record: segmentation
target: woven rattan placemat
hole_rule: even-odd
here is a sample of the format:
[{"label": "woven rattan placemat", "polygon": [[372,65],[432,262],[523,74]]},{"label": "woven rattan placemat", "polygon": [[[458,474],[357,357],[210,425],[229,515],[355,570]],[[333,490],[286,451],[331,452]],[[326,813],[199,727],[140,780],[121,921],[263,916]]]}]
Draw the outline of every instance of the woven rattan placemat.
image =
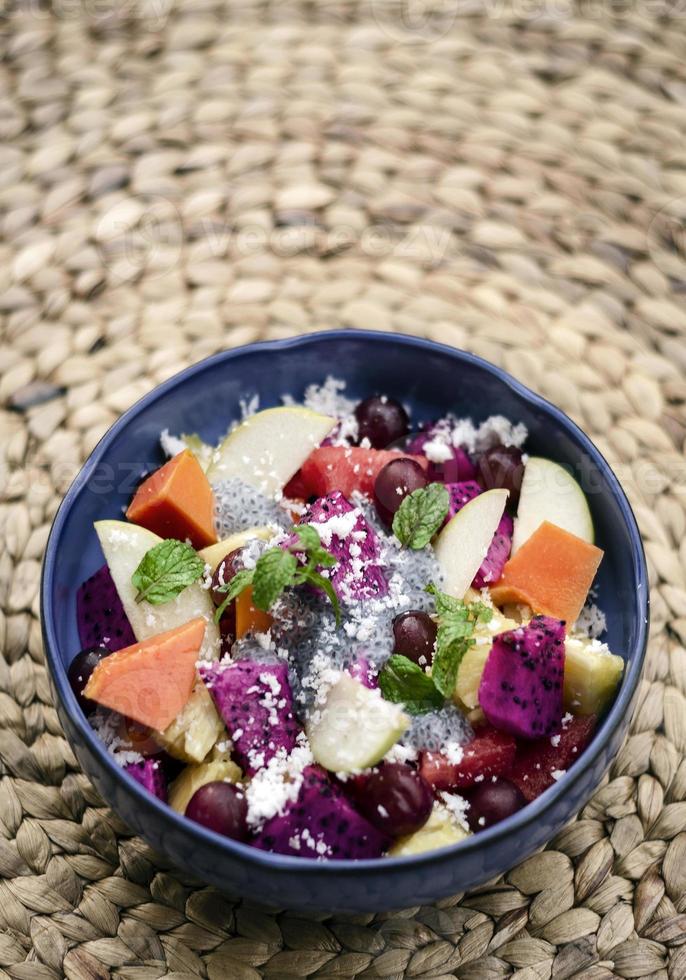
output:
[{"label": "woven rattan placemat", "polygon": [[[408,3],[214,2],[210,0],[57,0],[49,7],[17,0],[10,6],[0,106],[0,304],[3,321],[0,435],[1,520],[6,542],[0,561],[0,979],[41,980],[96,978],[398,978],[668,978],[686,978],[686,547],[685,473],[686,265],[686,21],[679,5],[641,0],[573,6],[563,0]],[[651,568],[653,621],[649,660],[631,736],[592,802],[566,832],[499,882],[428,908],[351,919],[274,914],[212,892],[167,868],[105,808],[78,769],[59,727],[43,668],[37,601],[40,562],[52,515],[73,474],[118,413],[158,382],[208,353],[252,340],[343,325],[409,332],[466,347],[503,366],[563,407],[587,430],[617,469],[636,509]]]}]

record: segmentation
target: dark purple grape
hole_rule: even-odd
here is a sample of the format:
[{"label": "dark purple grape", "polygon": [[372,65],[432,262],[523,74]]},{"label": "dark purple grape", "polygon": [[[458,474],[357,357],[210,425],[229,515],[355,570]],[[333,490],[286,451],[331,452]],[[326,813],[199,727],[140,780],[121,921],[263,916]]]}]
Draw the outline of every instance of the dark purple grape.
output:
[{"label": "dark purple grape", "polygon": [[510,491],[509,504],[516,504],[519,497],[524,470],[521,451],[514,447],[506,447],[502,445],[497,445],[486,451],[480,456],[477,462],[478,476],[479,480],[486,490],[503,488]]},{"label": "dark purple grape", "polygon": [[83,691],[98,664],[106,657],[110,655],[110,651],[104,647],[95,647],[83,650],[76,655],[69,666],[67,674],[70,685],[84,714],[91,714],[97,707],[97,703],[90,699],[83,696]]},{"label": "dark purple grape", "polygon": [[215,570],[212,578],[211,589],[211,595],[214,603],[217,607],[221,605],[225,598],[225,593],[220,591],[220,587],[229,583],[233,578],[244,566],[240,560],[241,550],[239,549],[230,552],[220,561]]},{"label": "dark purple grape", "polygon": [[377,770],[361,780],[356,786],[355,803],[368,820],[381,831],[393,837],[400,837],[417,831],[425,824],[432,810],[433,798],[429,785],[417,771],[403,763],[385,763]]},{"label": "dark purple grape", "polygon": [[358,440],[368,439],[373,448],[382,449],[394,442],[405,437],[409,430],[409,421],[407,413],[401,404],[395,400],[382,395],[369,397],[357,405],[354,412],[358,425]]},{"label": "dark purple grape", "polygon": [[243,791],[231,783],[216,781],[205,784],[198,789],[188,803],[185,814],[188,818],[220,834],[238,840],[246,840],[248,836],[247,815],[248,810],[246,797]]},{"label": "dark purple grape", "polygon": [[425,611],[411,610],[398,615],[393,621],[394,643],[394,652],[404,656],[422,666],[426,666],[432,663],[433,653],[437,632],[437,625]]},{"label": "dark purple grape", "polygon": [[481,783],[469,795],[469,807],[467,814],[469,825],[473,832],[477,832],[503,820],[515,813],[525,805],[526,801],[518,788],[507,780],[499,779],[495,782],[491,781]]},{"label": "dark purple grape", "polygon": [[376,479],[374,487],[374,500],[377,512],[382,521],[389,527],[392,523],[394,515],[402,502],[410,493],[427,485],[427,477],[421,465],[417,461],[402,457],[386,464],[380,471]]}]

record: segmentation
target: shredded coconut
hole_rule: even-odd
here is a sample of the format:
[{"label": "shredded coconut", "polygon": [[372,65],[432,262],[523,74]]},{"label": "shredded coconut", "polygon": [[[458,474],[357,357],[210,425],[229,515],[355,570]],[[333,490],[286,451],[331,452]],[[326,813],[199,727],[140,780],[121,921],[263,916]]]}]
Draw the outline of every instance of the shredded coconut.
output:
[{"label": "shredded coconut", "polygon": [[[330,444],[337,446],[348,446],[356,444],[358,436],[358,424],[354,412],[357,402],[344,394],[347,386],[345,381],[328,375],[323,384],[311,384],[306,388],[303,400],[305,407],[317,412],[334,417],[339,420],[339,424],[330,437]],[[296,404],[290,395],[284,395],[281,400],[285,405]]]},{"label": "shredded coconut", "polygon": [[142,754],[133,748],[132,743],[125,737],[126,727],[126,720],[116,712],[112,712],[99,708],[90,719],[91,725],[117,764],[123,768],[132,764],[139,764],[145,761]]},{"label": "shredded coconut", "polygon": [[451,741],[445,744],[442,749],[442,753],[451,765],[459,765],[462,761],[464,754],[462,746],[458,743]]},{"label": "shredded coconut", "polygon": [[385,754],[384,761],[389,762],[397,762],[402,763],[415,762],[419,757],[419,752],[412,746],[405,745],[397,743]]},{"label": "shredded coconut", "polygon": [[444,462],[450,458],[450,447],[459,447],[470,453],[481,452],[497,444],[521,448],[526,440],[528,433],[526,428],[522,423],[514,424],[501,415],[491,416],[479,425],[475,425],[470,418],[458,418],[451,413],[431,424],[428,430],[430,437],[423,450],[431,461],[438,463]]},{"label": "shredded coconut", "polygon": [[424,455],[432,462],[438,464],[445,462],[451,459],[453,455],[449,443],[437,437],[424,443],[423,450]]},{"label": "shredded coconut", "polygon": [[439,796],[444,805],[456,821],[463,829],[468,830],[467,812],[470,806],[469,802],[463,797],[455,793],[441,792]]},{"label": "shredded coconut", "polygon": [[605,614],[601,611],[595,603],[588,603],[582,610],[573,628],[574,631],[580,632],[585,634],[593,639],[600,637],[607,629],[607,623]]},{"label": "shredded coconut", "polygon": [[241,398],[239,401],[239,405],[241,413],[241,421],[244,421],[259,411],[260,403],[260,399],[258,394],[255,394],[248,398]]},{"label": "shredded coconut", "polygon": [[182,452],[187,448],[186,442],[177,436],[170,434],[169,430],[165,427],[160,434],[160,444],[162,449],[169,458],[173,457]]},{"label": "shredded coconut", "polygon": [[254,829],[259,829],[265,822],[273,817],[284,813],[289,803],[295,801],[299,795],[303,780],[303,771],[314,761],[306,735],[302,732],[297,735],[297,744],[289,755],[284,748],[280,748],[265,767],[256,772],[245,790],[248,806],[248,824]]}]

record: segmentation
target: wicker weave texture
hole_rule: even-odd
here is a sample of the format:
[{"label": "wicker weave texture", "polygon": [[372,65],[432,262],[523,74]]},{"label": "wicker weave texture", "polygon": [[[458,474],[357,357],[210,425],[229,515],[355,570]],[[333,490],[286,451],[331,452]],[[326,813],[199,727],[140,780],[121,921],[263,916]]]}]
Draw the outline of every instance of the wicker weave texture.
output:
[{"label": "wicker weave texture", "polygon": [[[0,977],[21,980],[198,978],[213,980],[422,978],[436,980],[686,978],[686,381],[686,19],[680,6],[629,0],[619,7],[548,0],[470,2],[218,2],[203,0],[56,1],[50,10],[16,0],[7,15],[0,101],[0,528]],[[636,509],[650,564],[653,615],[649,660],[630,737],[593,801],[554,842],[496,883],[430,907],[374,917],[309,919],[266,911],[217,894],[167,868],[105,808],[77,767],[57,720],[43,666],[37,603],[40,560],[57,503],[83,460],[116,416],[152,387],[201,356],[249,341],[344,325],[419,334],[473,350],[499,364],[560,405],[589,432],[616,469]]]}]

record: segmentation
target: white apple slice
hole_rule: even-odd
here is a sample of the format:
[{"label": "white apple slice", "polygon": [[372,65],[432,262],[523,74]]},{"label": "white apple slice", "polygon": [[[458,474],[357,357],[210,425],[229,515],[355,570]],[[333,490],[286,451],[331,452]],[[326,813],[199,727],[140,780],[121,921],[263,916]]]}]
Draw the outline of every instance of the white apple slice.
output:
[{"label": "white apple slice", "polygon": [[266,496],[273,498],[298,470],[310,454],[335,427],[337,420],[301,406],[286,406],[264,410],[252,415],[230,433],[216,451],[207,473],[210,483],[215,484],[221,481],[237,477],[253,486]]},{"label": "white apple slice", "polygon": [[456,598],[463,599],[487,553],[504,511],[509,492],[504,489],[493,489],[477,496],[467,503],[440,532],[435,544],[435,553],[444,575],[443,590]]},{"label": "white apple slice", "polygon": [[590,543],[594,542],[594,527],[586,496],[577,482],[564,467],[548,459],[533,456],[526,462],[513,534],[512,551],[513,555],[545,520]]},{"label": "white apple slice", "polygon": [[236,533],[199,551],[198,555],[208,564],[214,573],[219,563],[231,552],[244,548],[249,541],[255,539],[267,540],[274,535],[274,530],[266,527],[253,527]]},{"label": "white apple slice", "polygon": [[329,690],[322,706],[316,708],[306,727],[313,756],[320,765],[332,772],[354,772],[376,765],[410,726],[410,720],[400,705],[384,700],[379,690],[369,689],[343,672]]},{"label": "white apple slice", "polygon": [[151,531],[137,525],[115,520],[104,520],[95,523],[95,529],[116,588],[136,639],[140,641],[156,634],[170,630],[200,616],[208,622],[200,654],[201,659],[215,659],[219,656],[220,638],[218,628],[214,622],[214,607],[209,593],[199,581],[187,587],[174,599],[161,605],[152,605],[145,601],[136,603],[137,592],[130,579],[146,552],[163,540]]}]

